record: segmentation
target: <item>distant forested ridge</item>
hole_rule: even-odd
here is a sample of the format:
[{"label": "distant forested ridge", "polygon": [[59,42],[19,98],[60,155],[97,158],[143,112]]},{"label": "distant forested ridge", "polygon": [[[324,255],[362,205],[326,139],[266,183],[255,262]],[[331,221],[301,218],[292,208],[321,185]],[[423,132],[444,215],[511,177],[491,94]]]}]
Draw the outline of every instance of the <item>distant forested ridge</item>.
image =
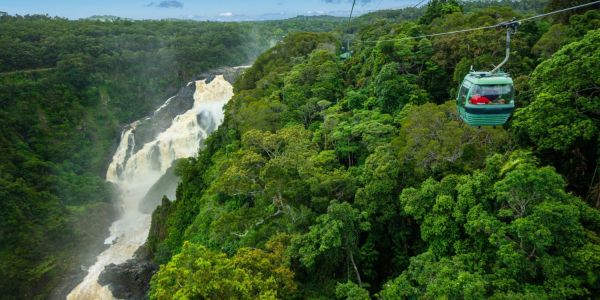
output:
[{"label": "distant forested ridge", "polygon": [[147,245],[161,268],[151,281],[150,299],[190,298],[199,299],[438,299],[569,299],[592,298],[600,293],[600,176],[598,172],[600,111],[600,13],[596,7],[522,23],[513,40],[510,62],[503,68],[514,77],[519,107],[506,127],[474,128],[463,124],[457,116],[454,97],[457,87],[470,68],[487,71],[504,58],[505,31],[498,29],[424,39],[397,40],[404,37],[497,24],[504,21],[571,6],[573,1],[529,1],[533,7],[524,7],[526,1],[477,1],[431,0],[421,13],[412,8],[370,14],[358,19],[351,29],[354,54],[346,61],[339,60],[339,33],[294,33],[261,55],[235,84],[235,96],[227,106],[225,123],[211,136],[197,157],[182,161],[176,168],[182,179],[175,202],[165,201],[155,212]]},{"label": "distant forested ridge", "polygon": [[85,255],[86,248],[97,250],[114,215],[112,207],[113,188],[104,181],[104,174],[121,129],[124,125],[148,114],[197,74],[216,67],[248,64],[260,53],[292,31],[330,31],[340,24],[340,19],[328,17],[296,19],[264,22],[228,23],[180,21],[135,21],[118,19],[86,20],[74,21],[44,16],[13,16],[3,13],[0,17],[0,182],[0,292],[5,299],[47,298],[53,288],[80,267],[77,263],[94,258],[94,254]]}]

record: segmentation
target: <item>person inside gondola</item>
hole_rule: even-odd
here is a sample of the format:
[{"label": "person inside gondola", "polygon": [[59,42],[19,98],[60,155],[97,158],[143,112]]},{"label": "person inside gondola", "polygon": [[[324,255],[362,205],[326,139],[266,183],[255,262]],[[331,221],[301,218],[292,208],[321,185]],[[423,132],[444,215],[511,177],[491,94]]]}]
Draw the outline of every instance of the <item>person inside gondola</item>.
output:
[{"label": "person inside gondola", "polygon": [[496,103],[500,96],[500,94],[498,90],[497,90],[495,86],[489,86],[491,87],[486,87],[484,90],[484,95],[490,102],[492,104]]},{"label": "person inside gondola", "polygon": [[480,88],[476,88],[473,93],[473,95],[470,99],[470,103],[472,104],[479,105],[483,105],[491,103],[491,100],[485,96],[480,95],[481,93]]}]

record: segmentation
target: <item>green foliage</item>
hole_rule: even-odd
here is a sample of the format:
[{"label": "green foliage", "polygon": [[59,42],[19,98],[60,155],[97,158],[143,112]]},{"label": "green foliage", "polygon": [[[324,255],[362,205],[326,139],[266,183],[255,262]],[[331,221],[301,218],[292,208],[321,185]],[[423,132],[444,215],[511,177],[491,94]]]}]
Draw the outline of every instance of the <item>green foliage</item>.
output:
[{"label": "green foliage", "polygon": [[[585,0],[549,0],[546,7],[546,11],[554,11],[563,9],[583,4],[588,3],[593,1]],[[569,17],[575,14],[579,14],[585,12],[585,10],[593,10],[595,6],[589,6],[576,11],[568,11],[565,13],[554,16],[555,19],[559,22],[567,22],[569,19]]]},{"label": "green foliage", "polygon": [[[238,79],[235,85],[236,95],[229,106],[226,112],[234,125],[241,133],[251,129],[274,131],[292,120],[308,127],[310,123],[319,118],[319,112],[340,98],[340,73],[338,63],[333,52],[337,47],[337,42],[331,34],[304,33],[290,34],[281,42],[271,49],[259,56],[253,66]],[[320,50],[311,55],[316,48]],[[294,63],[298,64],[292,71]]]},{"label": "green foliage", "polygon": [[425,91],[420,90],[418,86],[413,83],[414,79],[412,80],[406,76],[400,77],[398,73],[400,65],[396,62],[384,65],[379,73],[375,78],[374,84],[375,86],[375,94],[378,99],[378,105],[384,113],[388,113],[392,114],[402,108],[404,104],[421,104],[427,102],[427,95]]},{"label": "green foliage", "polygon": [[578,39],[583,38],[588,31],[600,28],[600,13],[596,10],[592,10],[582,15],[575,15],[570,18],[568,25],[560,23],[552,25],[541,37],[537,42],[532,49],[536,54],[546,59],[550,58],[551,55],[558,51],[561,47]]},{"label": "green foliage", "polygon": [[[598,83],[600,30],[590,30],[583,38],[567,45],[539,65],[531,76],[530,84],[531,104],[516,111],[514,119],[513,128],[522,143],[530,144],[540,153],[544,154],[543,158],[557,167],[561,173],[568,177],[570,188],[589,199],[596,207],[600,207],[600,181],[593,175],[596,171],[600,156],[598,154],[600,119],[597,114],[600,109],[600,99],[598,95]],[[589,12],[580,18],[572,17],[573,20],[592,16],[595,12]]]},{"label": "green foliage", "polygon": [[369,292],[365,289],[359,286],[352,282],[348,282],[346,283],[338,283],[336,290],[336,296],[338,299],[355,300],[367,300],[371,299],[369,296]]},{"label": "green foliage", "polygon": [[267,246],[267,251],[248,248],[240,248],[234,256],[229,258],[224,254],[210,250],[201,245],[185,242],[181,253],[177,255],[167,264],[162,266],[151,282],[150,299],[288,299],[295,293],[296,285],[293,280],[293,274],[290,270],[283,255],[284,248],[280,241],[276,240]]},{"label": "green foliage", "polygon": [[597,46],[600,41],[600,30],[590,31],[581,41],[574,42],[565,47],[537,67],[531,78],[531,85],[535,94],[535,98],[530,105],[518,111],[515,115],[514,128],[522,131],[541,149],[552,149],[558,151],[564,151],[577,147],[577,143],[598,139],[598,128],[600,120],[595,114],[600,108],[600,98],[596,93],[598,82],[600,66],[600,52]]},{"label": "green foliage", "polygon": [[[453,88],[459,85],[472,66],[476,70],[490,71],[492,65],[496,65],[505,57],[506,33],[502,30],[485,30],[456,35],[450,35],[432,39],[432,43],[435,50],[432,59],[448,73],[453,74],[451,82],[444,79],[448,89]],[[520,14],[507,7],[492,7],[464,14],[454,13],[435,20],[429,27],[428,32],[435,33],[497,24],[515,18],[521,18]],[[536,66],[535,56],[531,54],[531,49],[545,31],[540,23],[533,23],[529,22],[519,27],[519,33],[511,39],[511,56],[509,62],[502,68],[515,78],[521,75],[529,74]],[[452,98],[454,98],[457,91],[453,91]]]},{"label": "green foliage", "polygon": [[392,119],[389,115],[367,110],[361,110],[351,114],[342,113],[338,114],[333,113],[327,115],[321,129],[317,131],[317,136],[322,139],[323,147],[327,149],[332,148],[336,153],[339,159],[344,161],[349,166],[363,162],[365,158],[379,146],[384,144],[390,140],[396,129],[392,125]]},{"label": "green foliage", "polygon": [[462,8],[466,12],[474,11],[482,8],[491,7],[510,7],[515,10],[523,12],[534,13],[543,13],[545,8],[548,3],[548,0],[491,0],[475,1],[465,0],[467,1],[461,1]]},{"label": "green foliage", "polygon": [[[308,232],[304,235],[299,237],[293,241],[294,247],[297,248],[299,259],[307,268],[313,269],[318,260],[321,269],[326,264],[338,264],[341,255],[347,255],[346,261],[355,262],[353,257],[358,249],[358,238],[361,231],[369,230],[370,224],[364,220],[366,216],[347,203],[339,203],[332,201],[326,213],[317,218],[315,225],[311,226]],[[360,283],[360,276],[357,269],[357,278]]]},{"label": "green foliage", "polygon": [[[420,225],[421,236],[428,245],[427,251],[411,259],[410,267],[398,277],[386,285],[381,295],[387,300],[399,297],[434,298],[442,296],[475,299],[487,297],[495,298],[518,297],[550,298],[577,297],[593,294],[598,287],[597,279],[588,278],[588,272],[597,272],[595,263],[582,268],[579,262],[587,259],[587,254],[579,255],[595,249],[598,241],[585,234],[598,226],[589,224],[586,205],[579,199],[564,191],[565,181],[552,167],[538,167],[530,153],[516,151],[506,158],[496,154],[489,159],[485,168],[463,176],[449,175],[440,182],[430,179],[417,188],[405,189],[399,197],[406,213],[414,218]],[[594,218],[600,217],[599,212],[594,210]]]},{"label": "green foliage", "polygon": [[423,16],[419,20],[420,23],[425,24],[430,24],[434,19],[439,18],[447,14],[450,14],[456,12],[461,12],[462,8],[458,1],[454,0],[433,0],[428,2],[427,7]]},{"label": "green foliage", "polygon": [[287,106],[289,118],[308,127],[314,121],[320,117],[319,113],[333,103],[337,102],[341,96],[341,76],[340,67],[335,54],[325,50],[322,50],[311,53],[306,63],[299,64],[295,65],[285,78],[282,93],[283,103]]},{"label": "green foliage", "polygon": [[488,128],[479,129],[470,127],[461,122],[456,111],[455,102],[451,101],[439,106],[429,103],[419,107],[409,106],[401,113],[407,116],[401,119],[401,128],[397,142],[401,156],[412,172],[411,176],[423,175],[422,180],[431,175],[438,176],[449,173],[462,172],[472,170],[481,166],[486,156],[509,146],[510,142],[506,131],[500,129]]}]

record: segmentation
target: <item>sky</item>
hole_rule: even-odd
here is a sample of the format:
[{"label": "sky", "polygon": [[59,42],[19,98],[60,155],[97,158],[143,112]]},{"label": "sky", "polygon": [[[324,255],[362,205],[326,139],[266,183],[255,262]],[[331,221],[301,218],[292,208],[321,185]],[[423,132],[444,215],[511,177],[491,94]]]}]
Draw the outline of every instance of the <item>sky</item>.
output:
[{"label": "sky", "polygon": [[[351,8],[352,0],[262,0],[256,1],[242,0],[100,0],[0,0],[0,11],[6,12],[12,15],[45,14],[73,19],[85,18],[95,15],[110,15],[133,19],[162,19],[171,18],[201,20],[235,21],[246,20],[281,19],[302,15],[324,15],[347,16]],[[355,11],[358,15],[371,11],[389,8],[400,8],[417,4],[421,0],[357,0]]]}]

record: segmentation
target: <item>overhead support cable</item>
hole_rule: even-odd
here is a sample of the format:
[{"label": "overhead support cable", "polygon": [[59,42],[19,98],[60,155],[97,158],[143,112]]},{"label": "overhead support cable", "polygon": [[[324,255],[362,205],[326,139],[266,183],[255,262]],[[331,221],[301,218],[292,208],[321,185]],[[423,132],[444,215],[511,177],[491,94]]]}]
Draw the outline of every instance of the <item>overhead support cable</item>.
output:
[{"label": "overhead support cable", "polygon": [[421,0],[420,2],[413,6],[413,8],[417,8],[418,7],[425,2],[429,0]]}]

